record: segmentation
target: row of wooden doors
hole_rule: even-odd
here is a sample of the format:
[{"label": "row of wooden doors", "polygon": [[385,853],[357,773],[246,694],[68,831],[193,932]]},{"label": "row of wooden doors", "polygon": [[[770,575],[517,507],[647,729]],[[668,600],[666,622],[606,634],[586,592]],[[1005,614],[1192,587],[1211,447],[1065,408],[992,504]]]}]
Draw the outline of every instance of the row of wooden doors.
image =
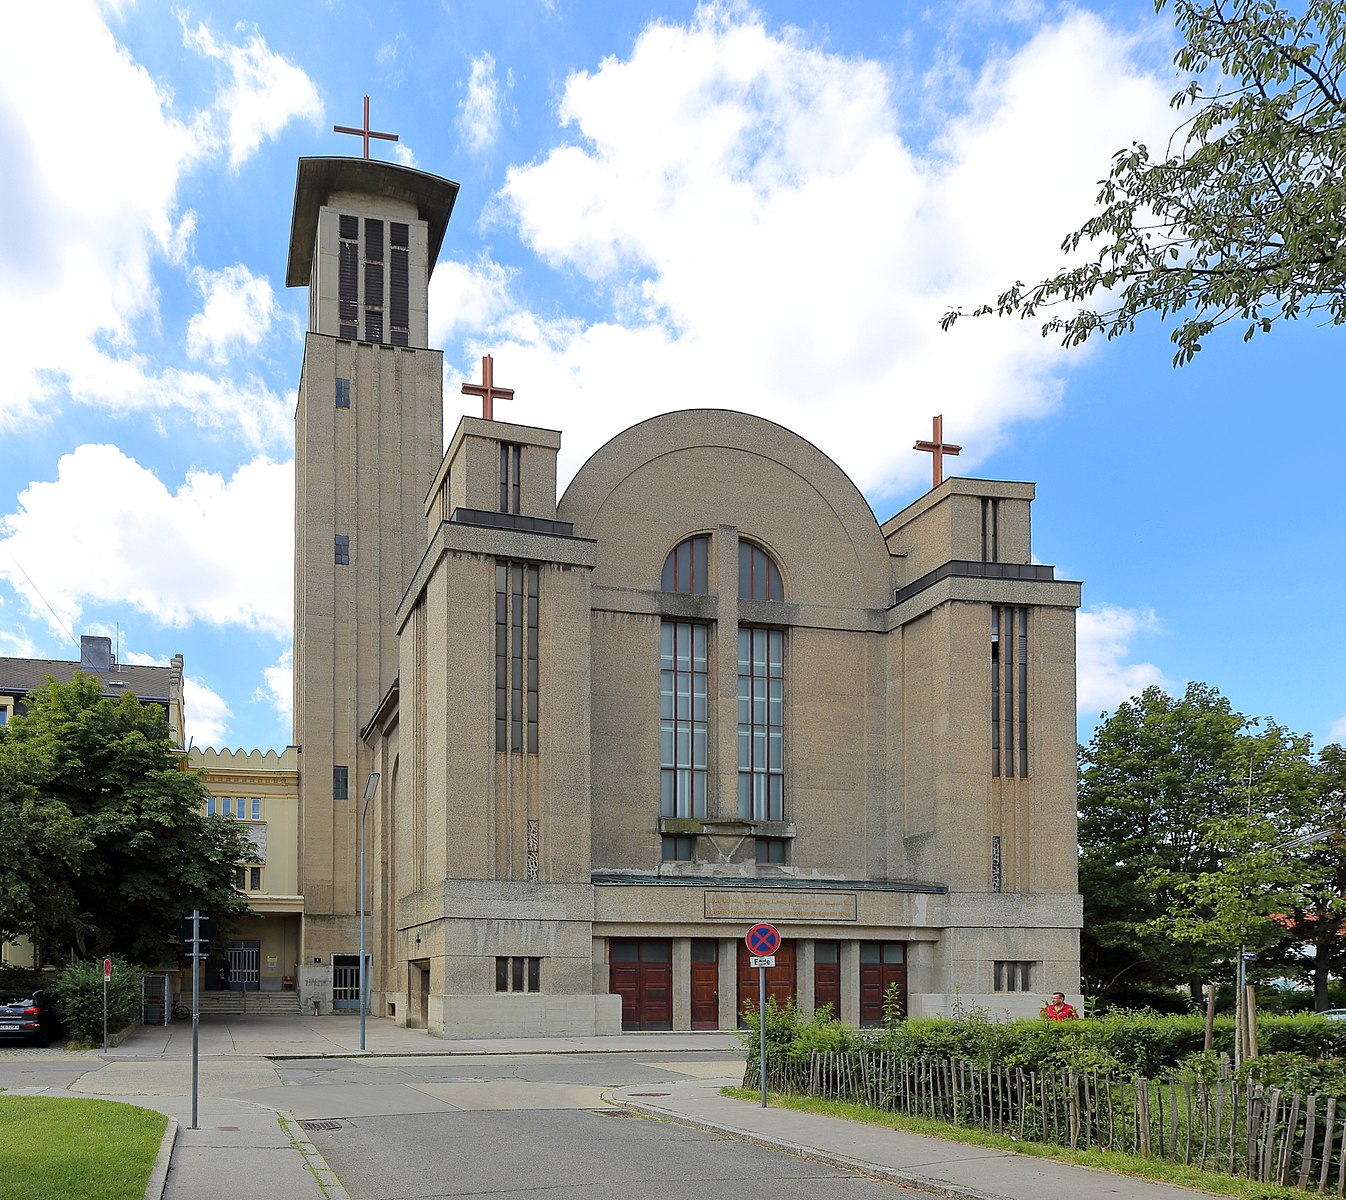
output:
[{"label": "row of wooden doors", "polygon": [[[609,940],[610,991],[622,997],[622,1025],[627,1030],[671,1030],[673,1017],[672,940],[660,938]],[[901,1012],[905,1015],[907,1002],[904,942],[861,942],[859,984],[861,1025],[877,1025],[883,1022],[885,999],[892,988]],[[719,1028],[719,979],[718,942],[712,938],[691,940],[691,1027],[695,1030],[711,1030]],[[840,942],[819,940],[814,943],[814,1006],[829,1005],[834,1016],[841,1012]],[[766,971],[767,994],[782,1005],[796,997],[797,966],[795,941],[785,939],[776,953],[776,966]],[[746,945],[738,942],[736,1012],[757,1006],[759,990],[758,970],[751,966]]]}]

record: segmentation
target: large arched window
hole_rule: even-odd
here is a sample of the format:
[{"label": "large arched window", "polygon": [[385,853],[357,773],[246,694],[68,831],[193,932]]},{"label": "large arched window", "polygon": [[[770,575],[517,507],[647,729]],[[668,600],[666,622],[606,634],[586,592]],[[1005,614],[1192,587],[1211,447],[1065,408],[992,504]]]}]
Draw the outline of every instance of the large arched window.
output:
[{"label": "large arched window", "polygon": [[707,591],[709,535],[698,535],[685,539],[669,553],[663,568],[661,587],[663,591],[706,596]]},{"label": "large arched window", "polygon": [[778,601],[783,600],[783,586],[780,571],[770,555],[760,547],[747,541],[739,541],[739,586],[738,595],[740,599]]}]

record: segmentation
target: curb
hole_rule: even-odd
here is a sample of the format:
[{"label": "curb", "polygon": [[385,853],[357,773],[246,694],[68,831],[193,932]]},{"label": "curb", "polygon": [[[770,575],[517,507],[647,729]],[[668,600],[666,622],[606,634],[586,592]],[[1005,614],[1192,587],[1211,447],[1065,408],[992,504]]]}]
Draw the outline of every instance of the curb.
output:
[{"label": "curb", "polygon": [[179,1130],[179,1122],[170,1116],[160,1144],[159,1149],[145,1188],[145,1200],[162,1200],[171,1166],[171,1160]]},{"label": "curb", "polygon": [[797,1157],[886,1182],[910,1187],[951,1200],[1006,1200],[1000,1194],[990,1193],[917,1174],[901,1171],[836,1153],[698,1118],[694,1118],[654,1105],[638,1103],[611,1092],[604,1092],[604,1100],[618,1107],[673,1124],[730,1137],[761,1148],[787,1153]]},{"label": "curb", "polygon": [[308,1137],[299,1119],[289,1112],[276,1112],[282,1128],[294,1147],[302,1155],[306,1167],[314,1177],[327,1200],[350,1200],[350,1196],[336,1174],[326,1162],[321,1153]]}]

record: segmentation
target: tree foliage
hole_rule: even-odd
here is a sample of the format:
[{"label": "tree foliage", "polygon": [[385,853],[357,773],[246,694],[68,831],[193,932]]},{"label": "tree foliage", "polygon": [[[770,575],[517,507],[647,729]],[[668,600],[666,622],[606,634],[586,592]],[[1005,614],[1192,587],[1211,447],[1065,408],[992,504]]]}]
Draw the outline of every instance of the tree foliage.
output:
[{"label": "tree foliage", "polygon": [[207,793],[197,774],[184,769],[161,708],[140,704],[133,695],[103,699],[96,679],[77,672],[71,684],[49,682],[29,695],[28,712],[0,728],[0,842],[8,850],[0,866],[0,940],[26,935],[50,958],[71,950],[86,958],[116,953],[136,963],[155,964],[165,955],[179,917],[197,907],[224,920],[247,911],[247,902],[234,886],[236,867],[255,855],[238,824],[204,814]]},{"label": "tree foliage", "polygon": [[1121,706],[1098,726],[1088,746],[1081,748],[1079,798],[1080,886],[1086,908],[1081,959],[1089,989],[1104,997],[1122,985],[1143,982],[1163,986],[1186,983],[1196,998],[1200,982],[1225,972],[1239,946],[1269,947],[1284,935],[1273,917],[1295,903],[1305,878],[1301,858],[1276,849],[1314,822],[1315,775],[1309,742],[1268,721],[1262,727],[1233,711],[1227,699],[1205,684],[1192,683],[1178,699],[1153,686]]},{"label": "tree foliage", "polygon": [[[1068,347],[1099,333],[1110,339],[1131,330],[1141,314],[1185,315],[1172,334],[1175,366],[1190,361],[1212,329],[1234,320],[1243,324],[1245,341],[1282,319],[1319,311],[1337,325],[1346,320],[1346,8],[1336,0],[1307,0],[1292,13],[1271,0],[1175,0],[1173,10],[1184,45],[1173,61],[1191,79],[1171,103],[1187,115],[1160,157],[1140,142],[1118,152],[1097,196],[1098,211],[1061,244],[1069,256],[1083,248],[1092,258],[1029,287],[1019,280],[995,301],[972,311],[1032,319],[1047,313],[1043,335],[1058,334]],[[942,318],[946,329],[963,314],[956,308]],[[1101,296],[1108,308],[1078,308]]]}]

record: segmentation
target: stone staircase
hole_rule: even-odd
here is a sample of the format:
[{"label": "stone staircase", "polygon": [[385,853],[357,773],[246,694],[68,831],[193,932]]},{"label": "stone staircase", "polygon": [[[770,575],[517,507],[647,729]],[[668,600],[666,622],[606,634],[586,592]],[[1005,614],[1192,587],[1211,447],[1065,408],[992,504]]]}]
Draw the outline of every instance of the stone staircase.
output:
[{"label": "stone staircase", "polygon": [[[297,991],[266,992],[258,991],[205,991],[199,995],[199,1010],[202,1015],[302,1015]],[[181,1000],[190,1008],[191,999],[188,992]]]}]

